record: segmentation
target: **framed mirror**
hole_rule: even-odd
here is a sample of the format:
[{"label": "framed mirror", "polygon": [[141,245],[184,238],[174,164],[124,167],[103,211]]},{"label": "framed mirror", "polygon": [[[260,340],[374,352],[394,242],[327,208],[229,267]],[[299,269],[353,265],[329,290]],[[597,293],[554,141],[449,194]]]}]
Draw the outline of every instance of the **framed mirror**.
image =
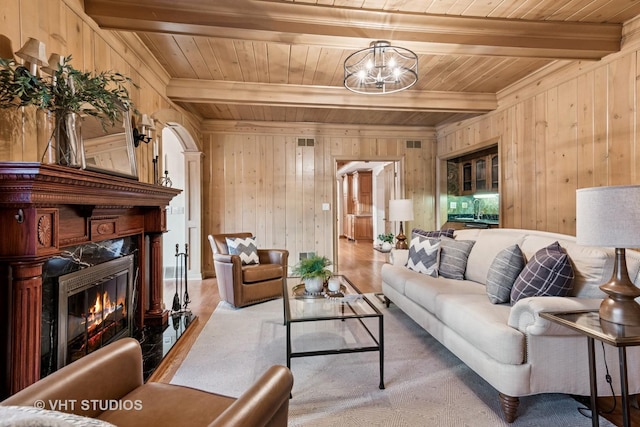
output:
[{"label": "framed mirror", "polygon": [[123,107],[119,116],[112,127],[107,121],[106,132],[100,119],[96,117],[88,115],[83,118],[81,130],[83,144],[82,165],[84,169],[130,178],[138,179],[135,151],[131,118],[129,111]]}]

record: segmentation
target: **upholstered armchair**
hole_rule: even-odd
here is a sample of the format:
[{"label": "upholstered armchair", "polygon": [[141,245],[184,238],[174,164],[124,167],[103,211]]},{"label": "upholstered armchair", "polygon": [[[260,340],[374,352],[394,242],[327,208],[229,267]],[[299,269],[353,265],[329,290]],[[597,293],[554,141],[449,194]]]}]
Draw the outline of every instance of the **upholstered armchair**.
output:
[{"label": "upholstered armchair", "polygon": [[258,263],[254,264],[244,264],[240,255],[231,255],[227,242],[227,238],[240,238],[245,239],[251,237],[252,233],[244,232],[240,233],[209,235],[208,237],[212,250],[215,270],[221,299],[237,307],[241,307],[276,298],[283,296],[282,295],[284,281],[287,277],[288,251],[283,249],[257,249]]}]

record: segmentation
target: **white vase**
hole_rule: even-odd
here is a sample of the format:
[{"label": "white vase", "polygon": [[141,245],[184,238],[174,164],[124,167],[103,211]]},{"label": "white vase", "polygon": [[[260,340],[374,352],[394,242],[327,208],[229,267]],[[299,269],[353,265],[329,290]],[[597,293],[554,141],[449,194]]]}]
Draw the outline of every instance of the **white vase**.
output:
[{"label": "white vase", "polygon": [[388,242],[383,242],[381,246],[381,250],[382,250],[386,252],[391,251],[392,247],[392,244]]},{"label": "white vase", "polygon": [[323,287],[324,280],[323,277],[312,277],[310,278],[305,278],[303,281],[305,285],[305,291],[308,293],[319,293],[322,291]]}]

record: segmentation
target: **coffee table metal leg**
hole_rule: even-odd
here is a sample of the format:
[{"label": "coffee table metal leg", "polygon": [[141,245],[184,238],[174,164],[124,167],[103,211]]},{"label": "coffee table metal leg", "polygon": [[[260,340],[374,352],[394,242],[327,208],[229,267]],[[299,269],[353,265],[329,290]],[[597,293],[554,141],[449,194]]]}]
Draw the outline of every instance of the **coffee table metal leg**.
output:
[{"label": "coffee table metal leg", "polygon": [[631,426],[630,419],[630,411],[628,391],[627,363],[626,354],[626,347],[622,346],[623,347],[619,347],[619,364],[620,368],[622,401],[623,415],[623,426],[627,427]]},{"label": "coffee table metal leg", "polygon": [[594,338],[590,337],[587,337],[588,343],[588,357],[589,363],[591,398],[591,409],[592,427],[599,427],[599,418],[597,404],[597,384],[595,355]]},{"label": "coffee table metal leg", "polygon": [[[291,322],[287,322],[285,316],[286,332],[286,342],[287,364],[287,368],[291,370]],[[290,395],[289,398],[291,399],[292,398],[292,394],[290,391]]]},{"label": "coffee table metal leg", "polygon": [[380,380],[379,389],[385,389],[384,382],[384,339],[383,320],[383,316],[379,316],[379,352],[380,374]]},{"label": "coffee table metal leg", "polygon": [[287,348],[286,346],[287,358],[287,368],[291,369],[291,323],[287,321],[286,326],[286,342]]}]

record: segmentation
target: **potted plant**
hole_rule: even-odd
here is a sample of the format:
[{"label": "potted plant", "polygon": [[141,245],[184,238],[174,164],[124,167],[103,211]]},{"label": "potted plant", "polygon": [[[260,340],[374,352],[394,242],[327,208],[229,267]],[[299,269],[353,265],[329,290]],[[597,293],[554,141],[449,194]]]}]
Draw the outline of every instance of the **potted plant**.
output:
[{"label": "potted plant", "polygon": [[102,72],[94,74],[77,70],[70,63],[72,56],[68,56],[55,65],[51,63],[48,76],[33,75],[26,67],[16,64],[13,59],[0,59],[0,108],[18,108],[32,105],[50,115],[54,121],[52,134],[55,138],[57,163],[70,166],[79,166],[78,159],[81,141],[74,129],[79,115],[90,115],[99,117],[104,127],[108,123],[113,125],[121,113],[123,107],[128,110],[133,106],[126,84],[132,83],[131,79],[119,73]]},{"label": "potted plant", "polygon": [[325,267],[332,266],[332,262],[325,256],[314,255],[314,256],[300,260],[298,264],[293,267],[293,275],[300,276],[305,286],[306,293],[318,293],[322,291],[324,283],[333,273]]},{"label": "potted plant", "polygon": [[378,239],[382,242],[381,246],[381,250],[386,252],[391,251],[394,238],[394,236],[392,232],[390,232],[386,234],[380,234],[378,235]]}]

